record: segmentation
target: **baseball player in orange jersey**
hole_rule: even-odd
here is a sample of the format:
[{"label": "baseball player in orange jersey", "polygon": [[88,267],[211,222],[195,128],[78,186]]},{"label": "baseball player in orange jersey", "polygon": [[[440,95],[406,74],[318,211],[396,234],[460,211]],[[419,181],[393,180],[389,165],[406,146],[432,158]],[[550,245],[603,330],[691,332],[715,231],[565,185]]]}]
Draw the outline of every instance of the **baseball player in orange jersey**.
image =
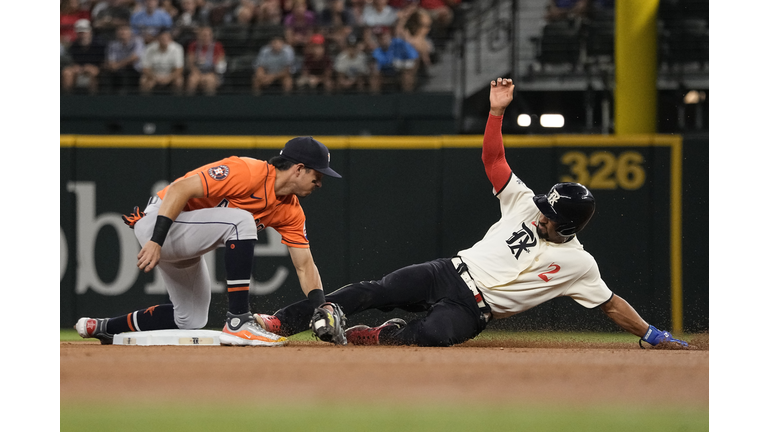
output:
[{"label": "baseball player in orange jersey", "polygon": [[[321,279],[311,253],[305,230],[305,215],[298,200],[322,186],[323,176],[342,177],[330,167],[330,153],[324,145],[311,137],[298,137],[288,141],[279,154],[268,162],[251,158],[234,156],[217,161],[193,170],[150,198],[147,208],[142,212],[136,207],[133,214],[123,217],[143,246],[138,255],[138,267],[147,273],[156,267],[168,290],[171,304],[153,306],[113,318],[80,318],[75,326],[80,336],[97,338],[104,344],[111,344],[114,334],[131,331],[143,331],[165,329],[199,329],[206,326],[211,295],[209,272],[202,257],[206,252],[225,246],[224,256],[229,308],[220,341],[224,345],[278,346],[286,343],[286,338],[268,332],[255,323],[249,304],[249,282],[258,232],[269,226],[281,234],[296,270],[302,290],[329,326],[341,326],[342,319],[330,304],[326,304]],[[345,344],[343,339],[327,340]]]},{"label": "baseball player in orange jersey", "polygon": [[[586,308],[599,308],[622,328],[654,346],[663,343],[685,348],[688,344],[652,327],[623,299],[611,291],[602,279],[594,258],[586,252],[576,236],[588,223],[595,211],[595,199],[587,188],[577,183],[558,183],[545,195],[535,195],[512,171],[506,160],[501,130],[503,113],[513,98],[514,85],[510,79],[499,78],[491,82],[490,97],[491,107],[483,140],[482,161],[500,204],[501,219],[490,227],[483,239],[452,258],[444,258],[399,269],[378,280],[350,284],[328,295],[328,300],[339,306],[347,317],[369,309],[391,310],[397,308],[412,312],[427,312],[425,316],[407,323],[399,318],[389,320],[377,327],[355,326],[345,330],[348,343],[435,346],[450,346],[473,338],[483,331],[490,319],[502,319],[525,311],[555,297],[568,296]],[[274,315],[261,315],[260,320],[268,330],[286,336],[302,330],[313,308],[305,300],[278,310]]]}]

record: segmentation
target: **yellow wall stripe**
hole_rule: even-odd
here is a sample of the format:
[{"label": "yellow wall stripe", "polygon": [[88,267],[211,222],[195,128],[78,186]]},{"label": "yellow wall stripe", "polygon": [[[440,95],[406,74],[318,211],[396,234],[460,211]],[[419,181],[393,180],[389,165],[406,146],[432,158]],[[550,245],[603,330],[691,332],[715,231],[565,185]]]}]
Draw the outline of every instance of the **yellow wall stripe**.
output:
[{"label": "yellow wall stripe", "polygon": [[[75,147],[92,148],[194,148],[273,149],[281,149],[292,136],[150,136],[143,135],[127,136],[78,135],[60,135],[60,147],[65,148]],[[673,146],[682,138],[678,135],[638,134],[621,136],[609,135],[547,135],[543,136],[525,135],[504,135],[503,139],[506,147],[600,147]],[[314,136],[330,149],[430,149],[453,148],[481,148],[483,135],[455,135],[453,136],[373,136],[369,137],[321,136]]]},{"label": "yellow wall stripe", "polygon": [[166,136],[111,136],[107,138],[100,136],[76,136],[75,139],[74,147],[89,148],[165,148],[169,146],[170,138]]}]

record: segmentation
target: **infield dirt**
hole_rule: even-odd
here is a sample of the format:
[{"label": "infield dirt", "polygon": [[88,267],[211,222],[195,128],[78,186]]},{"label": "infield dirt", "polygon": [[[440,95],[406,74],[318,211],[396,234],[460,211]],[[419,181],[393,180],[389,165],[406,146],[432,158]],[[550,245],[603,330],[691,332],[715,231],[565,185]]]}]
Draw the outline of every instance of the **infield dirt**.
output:
[{"label": "infield dirt", "polygon": [[410,400],[414,402],[476,402],[578,405],[586,404],[655,405],[706,408],[709,403],[709,359],[708,338],[699,336],[695,350],[671,350],[645,349],[626,343],[608,343],[600,344],[472,341],[450,348],[330,346],[320,342],[293,342],[278,348],[155,346],[103,346],[95,342],[60,342],[60,402],[119,401],[198,401],[229,398],[233,392],[248,392],[276,403],[293,403],[317,401],[332,397],[338,402]]}]

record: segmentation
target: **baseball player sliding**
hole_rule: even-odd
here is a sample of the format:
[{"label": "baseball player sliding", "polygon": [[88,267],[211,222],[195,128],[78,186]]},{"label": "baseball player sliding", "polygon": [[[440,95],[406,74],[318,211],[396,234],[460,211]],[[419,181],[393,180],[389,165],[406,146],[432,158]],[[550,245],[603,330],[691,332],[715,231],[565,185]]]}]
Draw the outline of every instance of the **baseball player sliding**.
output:
[{"label": "baseball player sliding", "polygon": [[[498,78],[490,83],[490,109],[483,141],[482,158],[487,176],[500,203],[501,217],[473,247],[459,252],[454,258],[444,258],[399,269],[378,280],[350,284],[328,295],[328,301],[338,305],[347,317],[369,309],[391,310],[397,308],[412,312],[426,312],[425,316],[407,323],[399,318],[389,320],[377,327],[358,325],[345,330],[348,343],[365,345],[374,344],[436,346],[448,346],[472,339],[484,330],[491,319],[501,319],[518,314],[556,297],[569,296],[584,307],[599,308],[622,328],[654,346],[663,343],[686,348],[688,344],[645,322],[631,305],[610,290],[602,279],[595,260],[583,247],[576,236],[588,223],[595,211],[595,199],[587,188],[577,183],[557,183],[544,195],[535,195],[512,171],[506,159],[501,130],[503,114],[513,98],[514,85],[511,79]],[[316,306],[305,300],[288,306],[271,315],[259,315],[259,321],[271,332],[286,336],[305,330]]]},{"label": "baseball player sliding", "polygon": [[249,285],[258,231],[270,226],[282,235],[282,243],[287,245],[303,291],[311,304],[316,306],[314,320],[316,331],[321,339],[339,344],[346,344],[342,327],[342,317],[338,306],[326,303],[320,276],[310,251],[305,229],[305,215],[298,198],[307,196],[321,186],[324,175],[341,178],[330,166],[330,155],[326,146],[311,137],[297,137],[288,141],[280,153],[268,162],[251,158],[234,156],[208,164],[187,173],[151,198],[144,213],[136,207],[133,214],[123,217],[143,246],[138,255],[138,267],[147,273],[156,267],[166,286],[172,303],[153,306],[113,318],[80,318],[74,327],[82,338],[98,338],[102,344],[111,344],[115,333],[169,329],[200,329],[206,325],[211,296],[209,272],[201,256],[219,247],[225,247],[224,256],[228,297],[227,319],[219,340],[222,345],[280,346],[286,342],[286,338],[266,331],[254,321],[249,304]]}]

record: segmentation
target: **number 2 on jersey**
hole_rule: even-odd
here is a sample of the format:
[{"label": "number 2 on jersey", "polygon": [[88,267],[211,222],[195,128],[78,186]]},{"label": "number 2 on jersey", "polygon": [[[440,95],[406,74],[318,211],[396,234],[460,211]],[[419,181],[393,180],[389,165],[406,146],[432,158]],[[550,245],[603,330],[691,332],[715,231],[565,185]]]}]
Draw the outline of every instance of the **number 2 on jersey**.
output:
[{"label": "number 2 on jersey", "polygon": [[560,266],[554,263],[553,263],[549,265],[550,270],[538,274],[539,277],[546,282],[549,282],[552,278],[546,275],[551,274],[557,273],[560,269]]}]

